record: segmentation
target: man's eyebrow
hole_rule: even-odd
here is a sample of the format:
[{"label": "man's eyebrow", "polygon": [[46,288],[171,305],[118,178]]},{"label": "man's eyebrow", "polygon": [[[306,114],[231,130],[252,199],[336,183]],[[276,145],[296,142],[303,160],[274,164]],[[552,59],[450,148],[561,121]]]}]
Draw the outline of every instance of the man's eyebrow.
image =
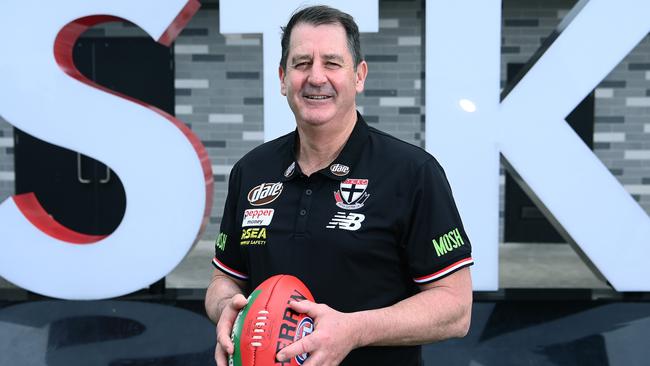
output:
[{"label": "man's eyebrow", "polygon": [[344,58],[341,56],[337,54],[327,54],[323,56],[324,59],[328,61],[335,61],[341,63],[345,62],[344,61]]},{"label": "man's eyebrow", "polygon": [[304,61],[308,61],[312,60],[312,57],[309,55],[304,54],[306,55],[296,55],[291,58],[291,63],[293,64]]}]

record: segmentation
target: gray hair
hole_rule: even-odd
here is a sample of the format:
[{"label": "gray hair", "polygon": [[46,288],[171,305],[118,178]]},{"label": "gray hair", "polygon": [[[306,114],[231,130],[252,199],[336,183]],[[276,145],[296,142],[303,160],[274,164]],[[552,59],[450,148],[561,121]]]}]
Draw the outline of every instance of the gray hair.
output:
[{"label": "gray hair", "polygon": [[286,72],[286,66],[289,50],[291,33],[293,29],[297,24],[304,23],[316,26],[327,24],[340,24],[345,30],[347,38],[348,49],[352,55],[355,70],[359,63],[363,61],[360,44],[358,27],[352,16],[337,9],[322,5],[305,8],[294,13],[285,27],[282,27],[282,37],[281,41],[282,51],[280,65]]}]

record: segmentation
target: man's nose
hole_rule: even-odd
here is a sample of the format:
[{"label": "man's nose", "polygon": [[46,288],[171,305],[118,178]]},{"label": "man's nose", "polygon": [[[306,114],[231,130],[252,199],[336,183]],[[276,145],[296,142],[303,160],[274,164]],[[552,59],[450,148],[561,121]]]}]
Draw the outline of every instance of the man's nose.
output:
[{"label": "man's nose", "polygon": [[327,81],[327,79],[324,66],[318,63],[314,63],[311,68],[310,71],[309,78],[308,80],[310,84],[319,86],[325,84]]}]

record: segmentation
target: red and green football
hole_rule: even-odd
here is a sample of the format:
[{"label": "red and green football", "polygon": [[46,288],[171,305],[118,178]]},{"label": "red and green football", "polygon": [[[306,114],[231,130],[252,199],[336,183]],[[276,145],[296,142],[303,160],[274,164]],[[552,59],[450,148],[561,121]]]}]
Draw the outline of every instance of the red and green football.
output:
[{"label": "red and green football", "polygon": [[234,353],[229,358],[229,366],[298,366],[303,364],[309,355],[303,354],[284,362],[277,361],[276,356],[277,352],[292,343],[312,333],[314,329],[314,323],[312,319],[304,314],[299,314],[289,307],[289,301],[314,300],[308,288],[296,277],[289,275],[275,275],[262,282],[251,294],[248,299],[248,303],[239,313],[234,324],[231,336],[234,344]]}]

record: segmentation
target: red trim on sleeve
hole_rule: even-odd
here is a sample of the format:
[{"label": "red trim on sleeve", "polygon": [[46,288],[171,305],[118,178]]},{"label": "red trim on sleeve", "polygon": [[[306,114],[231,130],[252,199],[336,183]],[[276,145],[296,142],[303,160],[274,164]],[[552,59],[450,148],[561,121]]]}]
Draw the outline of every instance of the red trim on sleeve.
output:
[{"label": "red trim on sleeve", "polygon": [[219,269],[228,274],[241,280],[248,280],[249,276],[242,272],[240,272],[229,267],[220,261],[215,257],[214,256],[213,263],[218,269]]},{"label": "red trim on sleeve", "polygon": [[440,278],[454,271],[463,267],[471,265],[475,262],[473,260],[470,256],[469,258],[465,258],[450,265],[432,274],[412,279],[417,283],[424,283],[432,281]]}]

